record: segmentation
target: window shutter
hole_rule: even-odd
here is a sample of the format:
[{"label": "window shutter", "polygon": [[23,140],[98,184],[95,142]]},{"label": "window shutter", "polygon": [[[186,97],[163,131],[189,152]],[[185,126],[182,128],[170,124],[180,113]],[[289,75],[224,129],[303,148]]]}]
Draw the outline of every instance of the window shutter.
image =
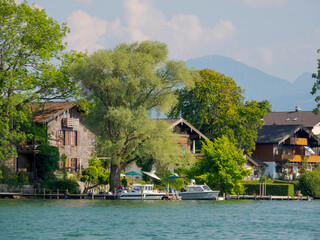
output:
[{"label": "window shutter", "polygon": [[56,131],[56,145],[59,145],[59,131]]},{"label": "window shutter", "polygon": [[78,131],[76,131],[76,145],[79,146],[80,144],[80,132]]}]

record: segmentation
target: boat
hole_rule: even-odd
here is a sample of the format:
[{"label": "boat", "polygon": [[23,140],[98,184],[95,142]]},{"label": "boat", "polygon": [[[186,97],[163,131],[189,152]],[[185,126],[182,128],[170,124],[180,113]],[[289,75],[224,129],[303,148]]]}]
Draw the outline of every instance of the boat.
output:
[{"label": "boat", "polygon": [[210,187],[205,184],[195,184],[195,181],[193,180],[190,185],[187,186],[187,189],[188,190],[175,193],[175,195],[178,195],[181,199],[182,200],[216,200],[216,199],[218,196],[220,191],[218,190],[211,190]]},{"label": "boat", "polygon": [[120,193],[119,199],[122,200],[162,200],[165,195],[165,193],[162,193],[156,190],[153,190],[153,184],[133,184],[130,192],[125,191],[125,190]]}]

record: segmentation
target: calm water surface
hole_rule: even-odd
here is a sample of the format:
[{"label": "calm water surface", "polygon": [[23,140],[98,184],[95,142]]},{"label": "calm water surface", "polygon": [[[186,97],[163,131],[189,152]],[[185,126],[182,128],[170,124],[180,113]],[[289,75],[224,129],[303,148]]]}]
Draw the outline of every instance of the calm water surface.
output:
[{"label": "calm water surface", "polygon": [[0,199],[0,239],[130,239],[320,239],[320,201],[247,201],[243,200],[225,201],[136,201],[86,200],[12,200]]}]

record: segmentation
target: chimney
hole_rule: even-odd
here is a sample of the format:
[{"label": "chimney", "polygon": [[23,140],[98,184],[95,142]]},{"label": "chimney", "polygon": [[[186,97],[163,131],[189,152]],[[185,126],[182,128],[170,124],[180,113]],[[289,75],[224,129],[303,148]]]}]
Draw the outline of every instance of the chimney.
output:
[{"label": "chimney", "polygon": [[298,106],[296,106],[295,109],[296,112],[301,112],[301,108]]}]

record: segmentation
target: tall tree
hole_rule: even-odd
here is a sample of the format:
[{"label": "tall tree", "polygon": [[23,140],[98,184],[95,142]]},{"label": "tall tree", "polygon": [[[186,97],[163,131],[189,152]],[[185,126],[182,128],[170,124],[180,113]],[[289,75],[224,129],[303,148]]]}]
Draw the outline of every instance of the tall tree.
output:
[{"label": "tall tree", "polygon": [[68,71],[70,64],[82,56],[74,52],[68,53],[64,52],[66,45],[62,42],[68,31],[69,31],[65,24],[59,25],[57,21],[47,15],[44,10],[41,10],[24,2],[20,4],[16,4],[14,0],[0,0],[0,113],[0,161],[9,159],[16,154],[15,146],[21,142],[33,137],[33,135],[24,131],[30,127],[30,120],[31,114],[30,103],[46,101],[54,99],[66,99],[71,97],[77,97],[75,94],[79,85],[70,77]]},{"label": "tall tree", "polygon": [[208,141],[205,144],[204,142],[202,150],[203,156],[196,164],[191,171],[194,176],[199,179],[210,184],[210,186],[214,188],[218,188],[221,192],[226,193],[234,194],[241,193],[245,190],[241,182],[245,176],[250,175],[250,170],[245,169],[244,164],[247,160],[243,157],[243,150],[237,148],[226,136],[222,136],[221,138],[217,138],[214,142]]},{"label": "tall tree", "polygon": [[158,42],[146,41],[141,43],[121,44],[110,50],[100,50],[95,52],[82,63],[74,66],[74,77],[82,81],[84,92],[89,100],[94,101],[94,107],[90,112],[87,118],[88,127],[97,135],[96,148],[98,156],[111,157],[110,188],[119,187],[120,181],[120,172],[129,164],[141,158],[153,158],[156,164],[168,164],[179,161],[183,153],[180,146],[174,143],[174,135],[165,122],[150,119],[151,111],[166,112],[176,103],[176,97],[173,90],[183,86],[192,87],[197,74],[186,67],[185,62],[168,61],[168,52],[166,44]]},{"label": "tall tree", "polygon": [[[320,88],[320,59],[317,59],[318,67],[318,72],[313,74],[312,73],[312,77],[316,79],[312,89],[311,94],[314,95],[319,92]],[[314,110],[315,113],[318,113],[320,108],[320,96],[316,96],[315,101],[317,103],[317,107]],[[320,49],[318,49],[317,52],[320,53]]]},{"label": "tall tree", "polygon": [[238,146],[244,148],[249,155],[254,148],[257,135],[258,127],[262,125],[262,117],[266,114],[271,111],[271,105],[266,101],[259,103],[255,101],[245,101],[242,89],[237,85],[233,79],[213,70],[205,69],[199,71],[201,78],[196,84],[195,88],[190,90],[186,89],[181,89],[177,90],[179,94],[179,103],[173,108],[169,114],[170,117],[182,117],[192,124],[212,140],[225,135]]}]

